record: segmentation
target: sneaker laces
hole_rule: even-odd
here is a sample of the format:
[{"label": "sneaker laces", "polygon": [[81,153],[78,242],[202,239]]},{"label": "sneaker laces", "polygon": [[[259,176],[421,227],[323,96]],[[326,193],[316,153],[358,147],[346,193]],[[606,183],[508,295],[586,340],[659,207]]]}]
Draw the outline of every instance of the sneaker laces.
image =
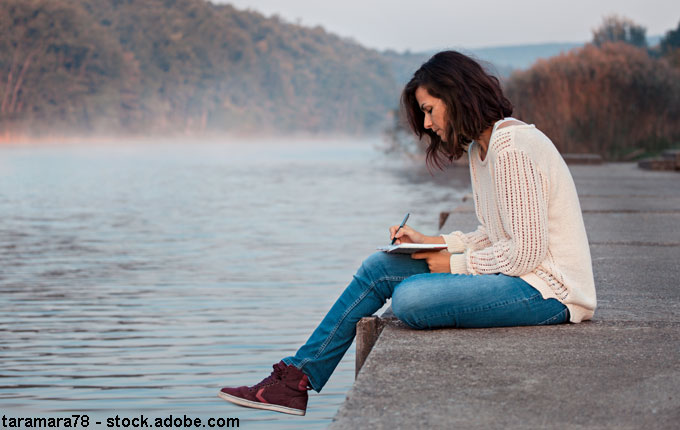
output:
[{"label": "sneaker laces", "polygon": [[250,388],[255,389],[265,386],[274,384],[278,381],[282,380],[283,373],[286,367],[282,366],[278,363],[277,363],[272,366],[274,370],[271,374],[259,383]]}]

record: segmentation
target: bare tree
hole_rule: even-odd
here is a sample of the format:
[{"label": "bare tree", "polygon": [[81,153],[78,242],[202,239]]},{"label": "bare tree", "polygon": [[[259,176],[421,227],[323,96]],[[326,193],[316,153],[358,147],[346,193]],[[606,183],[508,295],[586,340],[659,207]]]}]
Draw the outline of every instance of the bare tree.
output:
[{"label": "bare tree", "polygon": [[647,46],[646,37],[646,28],[636,24],[631,20],[627,18],[614,15],[604,17],[602,25],[593,31],[593,44],[600,46],[608,42],[622,42],[643,48]]}]

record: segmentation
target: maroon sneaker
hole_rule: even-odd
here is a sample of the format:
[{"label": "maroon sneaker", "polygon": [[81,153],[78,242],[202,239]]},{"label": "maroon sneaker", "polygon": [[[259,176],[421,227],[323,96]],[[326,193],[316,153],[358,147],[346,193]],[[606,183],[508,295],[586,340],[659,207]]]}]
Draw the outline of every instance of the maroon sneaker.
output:
[{"label": "maroon sneaker", "polygon": [[303,372],[292,365],[287,365],[282,361],[272,366],[274,371],[266,378],[255,386],[227,387],[221,389],[218,396],[225,400],[241,406],[269,410],[296,415],[305,415],[308,399],[307,391],[311,389],[308,385],[308,377]]}]

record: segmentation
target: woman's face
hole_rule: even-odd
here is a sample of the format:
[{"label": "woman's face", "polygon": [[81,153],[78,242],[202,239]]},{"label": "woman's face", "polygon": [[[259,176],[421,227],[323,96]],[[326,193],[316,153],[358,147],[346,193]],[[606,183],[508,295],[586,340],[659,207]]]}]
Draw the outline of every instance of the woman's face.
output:
[{"label": "woman's face", "polygon": [[447,133],[446,112],[446,105],[441,99],[434,97],[428,93],[427,89],[421,86],[416,89],[415,96],[420,108],[424,114],[424,129],[430,129],[438,135],[442,141],[445,141]]}]

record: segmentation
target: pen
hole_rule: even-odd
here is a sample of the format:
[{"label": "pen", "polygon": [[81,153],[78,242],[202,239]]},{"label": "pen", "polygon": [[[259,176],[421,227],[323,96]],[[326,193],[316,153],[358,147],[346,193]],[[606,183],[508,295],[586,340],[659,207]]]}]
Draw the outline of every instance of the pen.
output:
[{"label": "pen", "polygon": [[402,222],[394,234],[395,235],[392,240],[391,245],[394,245],[394,243],[396,240],[396,235],[399,230],[404,227],[408,219],[410,214],[408,213],[407,213],[404,218]]}]

